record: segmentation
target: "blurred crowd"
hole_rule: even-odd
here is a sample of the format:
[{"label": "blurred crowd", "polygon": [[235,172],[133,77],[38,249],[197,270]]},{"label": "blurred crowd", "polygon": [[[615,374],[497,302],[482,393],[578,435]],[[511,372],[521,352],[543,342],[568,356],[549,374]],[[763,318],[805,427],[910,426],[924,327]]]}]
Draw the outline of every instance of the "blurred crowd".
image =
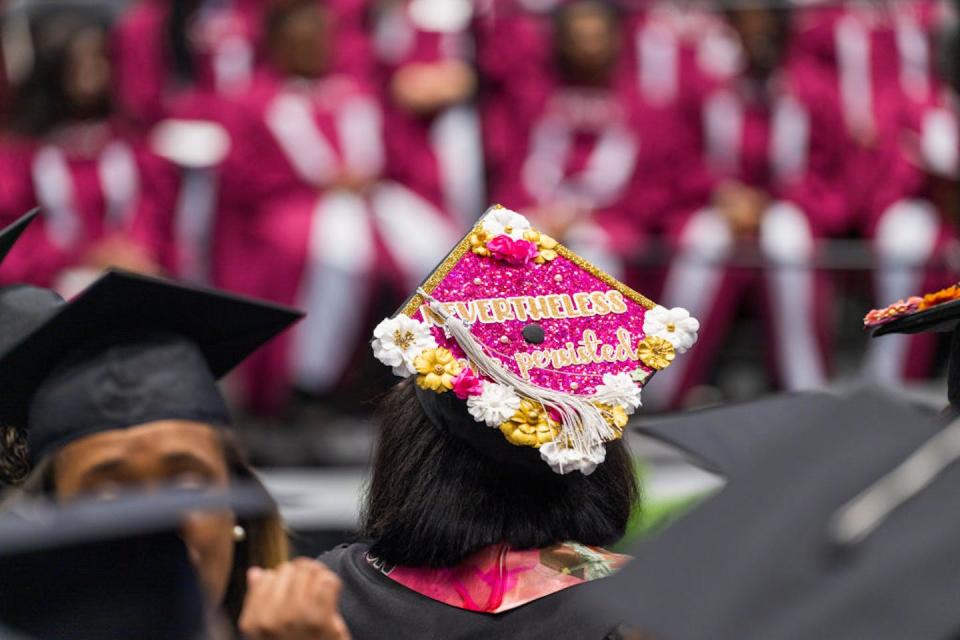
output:
[{"label": "blurred crowd", "polygon": [[[4,267],[3,280],[53,287],[67,296],[80,291],[107,265],[165,275],[300,307],[310,314],[298,327],[250,360],[238,381],[248,409],[269,414],[285,408],[294,391],[325,399],[366,377],[371,322],[395,309],[493,201],[522,212],[546,232],[663,305],[685,307],[702,321],[701,344],[644,396],[652,409],[676,406],[705,379],[744,304],[758,311],[771,377],[785,390],[816,388],[828,383],[837,337],[832,246],[864,246],[867,299],[881,305],[956,281],[958,194],[957,3],[950,0],[878,0],[855,2],[592,0],[140,0],[133,2],[8,1],[4,11],[0,98],[0,225],[39,205],[42,215]],[[863,371],[889,385],[931,372],[936,343],[924,335],[879,341],[868,350]]]}]

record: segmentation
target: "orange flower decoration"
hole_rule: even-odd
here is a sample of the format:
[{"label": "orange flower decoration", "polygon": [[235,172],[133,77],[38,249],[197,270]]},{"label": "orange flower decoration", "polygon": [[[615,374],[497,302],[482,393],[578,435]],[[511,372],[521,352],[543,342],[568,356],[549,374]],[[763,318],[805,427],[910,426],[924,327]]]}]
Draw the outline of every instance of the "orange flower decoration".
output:
[{"label": "orange flower decoration", "polygon": [[960,285],[955,284],[936,292],[924,295],[922,301],[919,306],[919,310],[922,311],[941,304],[954,301],[960,299]]}]

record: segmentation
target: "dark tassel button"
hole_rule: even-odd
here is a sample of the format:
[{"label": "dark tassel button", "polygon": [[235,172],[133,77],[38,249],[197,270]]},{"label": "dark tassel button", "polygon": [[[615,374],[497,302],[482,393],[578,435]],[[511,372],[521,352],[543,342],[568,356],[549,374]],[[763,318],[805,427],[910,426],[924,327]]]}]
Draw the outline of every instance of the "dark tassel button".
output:
[{"label": "dark tassel button", "polygon": [[542,327],[537,324],[529,324],[523,328],[522,335],[526,342],[533,344],[540,344],[544,342],[545,338],[545,333]]}]

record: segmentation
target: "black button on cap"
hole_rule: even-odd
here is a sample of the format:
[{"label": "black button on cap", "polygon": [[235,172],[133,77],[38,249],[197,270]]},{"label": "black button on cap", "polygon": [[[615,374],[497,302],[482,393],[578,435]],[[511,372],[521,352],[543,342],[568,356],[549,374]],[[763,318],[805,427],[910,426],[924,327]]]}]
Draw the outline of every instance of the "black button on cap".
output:
[{"label": "black button on cap", "polygon": [[545,339],[545,333],[542,327],[537,324],[529,324],[523,328],[522,335],[526,342],[533,344],[541,344]]}]

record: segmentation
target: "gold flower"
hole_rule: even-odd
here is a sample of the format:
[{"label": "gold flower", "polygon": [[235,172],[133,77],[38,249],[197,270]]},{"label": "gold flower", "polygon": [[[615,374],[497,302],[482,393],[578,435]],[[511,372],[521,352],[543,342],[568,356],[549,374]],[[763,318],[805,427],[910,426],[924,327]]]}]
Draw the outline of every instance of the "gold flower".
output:
[{"label": "gold flower", "polygon": [[490,255],[490,251],[486,247],[486,243],[491,239],[488,233],[479,226],[469,235],[469,242],[471,247],[471,251],[475,254],[482,257],[487,257]]},{"label": "gold flower", "polygon": [[610,405],[601,403],[597,403],[597,407],[601,412],[604,418],[614,429],[618,437],[622,436],[623,429],[628,424],[628,416],[624,408],[618,405]]},{"label": "gold flower", "polygon": [[520,407],[511,419],[501,424],[500,429],[509,442],[517,446],[530,446],[538,449],[542,444],[553,441],[560,431],[560,427],[548,414],[542,406],[528,399],[523,399]]},{"label": "gold flower", "polygon": [[460,373],[461,365],[447,348],[440,347],[435,349],[429,349],[424,351],[414,359],[414,366],[419,375],[416,382],[423,389],[443,393],[453,388],[453,378]]},{"label": "gold flower", "polygon": [[674,346],[666,339],[654,336],[647,336],[638,346],[637,354],[641,362],[648,367],[655,370],[661,370],[667,368],[672,363],[675,358],[676,354]]},{"label": "gold flower", "polygon": [[542,264],[554,260],[558,256],[556,249],[559,243],[551,237],[531,229],[524,232],[523,238],[537,245],[538,254],[534,261],[538,264]]},{"label": "gold flower", "polygon": [[399,329],[393,333],[394,342],[400,350],[405,351],[411,347],[415,340],[415,336],[413,332],[409,330],[403,331]]}]

